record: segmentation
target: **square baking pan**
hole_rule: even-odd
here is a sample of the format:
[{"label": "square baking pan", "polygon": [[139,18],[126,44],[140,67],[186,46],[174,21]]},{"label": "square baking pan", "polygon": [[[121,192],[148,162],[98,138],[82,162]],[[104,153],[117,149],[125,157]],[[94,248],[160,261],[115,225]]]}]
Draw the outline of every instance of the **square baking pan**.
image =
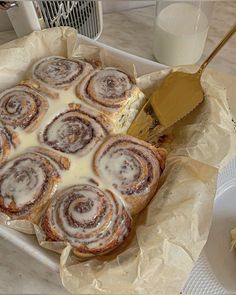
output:
[{"label": "square baking pan", "polygon": [[[208,241],[192,271],[183,289],[183,294],[236,294],[236,253],[230,250],[230,230],[236,226],[236,158],[234,158],[221,173],[218,178],[217,193],[214,208],[214,212],[213,221]],[[0,237],[9,241],[54,271],[59,271],[59,255],[40,247],[35,236],[23,234],[0,224]],[[124,62],[126,60],[135,64],[136,69],[138,76],[161,70],[168,68],[163,65],[122,51],[90,39],[81,35],[78,35],[80,43],[95,45],[105,49],[115,55],[122,58]]]},{"label": "square baking pan", "polygon": [[[57,271],[59,270],[59,255],[43,248],[39,245],[35,236],[21,233],[7,227],[0,225],[0,237],[4,238],[11,242],[36,259],[46,265],[50,268]],[[99,47],[103,48],[119,57],[121,57],[124,62],[126,60],[135,64],[136,70],[138,75],[142,75],[167,68],[167,67],[161,64],[139,57],[125,52],[111,47],[96,41],[90,39],[82,35],[78,35],[79,40],[80,44],[86,44],[95,45]]]}]

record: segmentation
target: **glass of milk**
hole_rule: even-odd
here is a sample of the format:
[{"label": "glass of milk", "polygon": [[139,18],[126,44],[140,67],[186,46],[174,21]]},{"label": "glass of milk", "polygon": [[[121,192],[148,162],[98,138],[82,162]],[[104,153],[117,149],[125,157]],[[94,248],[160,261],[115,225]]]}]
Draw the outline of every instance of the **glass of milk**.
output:
[{"label": "glass of milk", "polygon": [[157,1],[156,10],[156,15],[154,29],[153,53],[158,62],[172,66],[194,64],[201,58],[208,32],[210,16],[213,8],[213,2],[201,0],[195,1],[165,1]]}]

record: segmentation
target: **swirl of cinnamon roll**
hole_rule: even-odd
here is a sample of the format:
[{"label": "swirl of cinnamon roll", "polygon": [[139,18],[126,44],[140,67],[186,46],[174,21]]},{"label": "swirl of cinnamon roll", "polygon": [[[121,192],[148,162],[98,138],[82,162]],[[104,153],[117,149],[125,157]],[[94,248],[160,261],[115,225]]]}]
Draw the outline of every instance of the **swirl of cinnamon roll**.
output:
[{"label": "swirl of cinnamon roll", "polygon": [[70,187],[58,193],[56,197],[52,199],[50,204],[42,219],[41,224],[42,228],[46,235],[46,240],[57,241],[67,241],[72,245],[74,254],[80,257],[89,257],[95,255],[101,255],[111,251],[118,247],[128,236],[131,230],[132,221],[121,201],[116,198],[111,191],[103,191],[96,186],[85,184]]},{"label": "swirl of cinnamon roll", "polygon": [[126,74],[119,70],[114,68],[107,68],[100,70],[96,70],[87,75],[83,80],[77,87],[76,91],[78,98],[83,100],[89,104],[106,113],[113,113],[117,111],[123,107],[131,96],[136,92],[136,88],[130,79]]},{"label": "swirl of cinnamon roll", "polygon": [[51,162],[49,158],[37,153],[30,152],[18,156],[15,158],[9,161],[1,167],[0,172],[0,211],[6,214],[13,219],[25,219],[33,222],[37,222],[39,213],[55,191],[57,183],[60,181],[60,177],[55,165]]},{"label": "swirl of cinnamon roll", "polygon": [[4,124],[12,127],[13,128],[19,127],[28,131],[32,131],[37,128],[46,112],[48,108],[48,103],[46,99],[39,92],[32,88],[27,85],[22,84],[8,89],[0,93],[0,121]]},{"label": "swirl of cinnamon roll", "polygon": [[67,89],[73,82],[77,81],[82,78],[84,74],[93,69],[91,65],[85,62],[78,60],[73,59],[69,59],[59,56],[50,56],[39,60],[39,61],[34,64],[32,71],[32,75],[33,79],[47,86],[58,89]]},{"label": "swirl of cinnamon roll", "polygon": [[16,148],[15,147],[19,144],[19,139],[16,133],[11,130],[11,129],[0,125],[0,165],[4,163],[7,159],[10,153],[12,147]]},{"label": "swirl of cinnamon roll", "polygon": [[102,139],[110,132],[111,124],[106,117],[101,114],[98,114],[92,110],[85,108],[75,104],[70,104],[69,109],[65,112],[60,114],[54,118],[52,122],[47,125],[43,132],[40,136],[41,141],[42,141],[49,146],[54,149],[65,153],[74,154],[81,156],[88,153],[91,149],[95,147],[98,142]]},{"label": "swirl of cinnamon roll", "polygon": [[165,159],[165,150],[157,148],[145,142],[128,135],[118,135],[109,137],[98,149],[94,157],[94,168],[97,175],[101,177],[103,181],[113,186],[114,189],[118,191],[132,214],[136,214],[146,207],[149,202],[156,193],[161,172],[164,167]]}]

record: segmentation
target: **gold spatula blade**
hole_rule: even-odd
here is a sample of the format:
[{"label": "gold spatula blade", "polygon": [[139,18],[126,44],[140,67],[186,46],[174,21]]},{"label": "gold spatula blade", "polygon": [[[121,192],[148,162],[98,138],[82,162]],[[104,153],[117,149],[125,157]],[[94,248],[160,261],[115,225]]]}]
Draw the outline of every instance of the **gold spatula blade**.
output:
[{"label": "gold spatula blade", "polygon": [[153,129],[157,130],[156,126],[159,126],[159,132],[172,125],[194,109],[197,105],[203,101],[203,91],[200,84],[200,78],[198,73],[193,74],[181,72],[171,72],[165,79],[159,88],[154,92],[140,111],[133,122],[128,131],[129,134],[144,140],[148,140]]},{"label": "gold spatula blade", "polygon": [[177,72],[173,72],[168,75],[159,88],[154,92],[150,98],[150,103],[156,116],[164,127],[167,128],[172,125],[177,121],[181,119],[190,112],[200,103],[203,101],[203,91],[200,82],[200,77],[198,73],[190,74],[192,73]]},{"label": "gold spatula blade", "polygon": [[149,141],[149,135],[154,136],[164,129],[169,127],[189,113],[199,104],[203,101],[204,95],[200,81],[202,73],[205,68],[217,53],[232,36],[236,31],[236,22],[208,57],[202,64],[196,73],[188,73],[177,71],[171,72],[163,81],[159,88],[157,88],[140,111],[131,125],[127,133],[141,139]]}]

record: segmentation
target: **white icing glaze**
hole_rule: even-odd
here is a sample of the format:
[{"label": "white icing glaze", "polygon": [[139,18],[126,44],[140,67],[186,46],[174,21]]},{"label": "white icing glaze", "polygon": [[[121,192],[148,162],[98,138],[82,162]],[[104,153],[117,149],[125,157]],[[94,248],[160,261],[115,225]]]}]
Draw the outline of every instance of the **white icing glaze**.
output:
[{"label": "white icing glaze", "polygon": [[110,152],[106,157],[102,157],[100,163],[100,171],[102,170],[103,171],[103,175],[106,180],[112,183],[122,182],[127,185],[128,185],[134,181],[136,181],[137,175],[139,172],[139,167],[140,163],[133,157],[130,156],[130,155],[120,151],[118,151],[113,153],[113,156]]},{"label": "white icing glaze", "polygon": [[95,159],[95,168],[98,174],[106,183],[109,182],[113,187],[115,189],[124,195],[144,195],[148,193],[153,185],[157,183],[160,176],[160,166],[158,160],[151,150],[141,144],[135,139],[129,136],[118,137],[112,137],[106,141],[106,145],[100,147]]},{"label": "white icing glaze", "polygon": [[0,119],[3,123],[11,126],[14,128],[18,126],[24,129],[34,123],[41,114],[47,107],[47,100],[36,91],[26,86],[20,85],[6,90],[0,93]]},{"label": "white icing glaze", "polygon": [[[49,100],[49,108],[38,130],[34,132],[30,133],[24,131],[19,128],[15,129],[19,137],[20,143],[14,151],[9,158],[10,159],[27,151],[32,147],[40,146],[51,149],[47,145],[40,143],[39,139],[39,135],[52,120],[59,114],[68,110],[68,103],[74,103],[79,104],[83,107],[90,109],[86,104],[78,99],[75,94],[75,87],[71,87],[69,90],[60,90],[58,99],[53,99]],[[90,179],[94,179],[97,183],[100,180],[96,177],[92,168],[92,159],[96,148],[79,158],[78,156],[71,154],[62,153],[58,151],[54,151],[66,157],[70,160],[71,165],[69,170],[63,171],[59,171],[62,179],[59,185],[58,189],[60,189],[73,185],[80,183],[86,182]],[[110,188],[110,185],[106,186],[106,187]]]},{"label": "white icing glaze", "polygon": [[91,93],[96,93],[96,100],[100,100],[102,101],[106,98],[113,100],[119,99],[121,96],[125,97],[125,92],[131,89],[132,85],[127,75],[121,72],[114,69],[104,69],[106,70],[101,70],[94,75],[94,77],[92,77],[88,87],[90,91],[89,95],[94,95]]},{"label": "white icing glaze", "polygon": [[36,80],[43,84],[52,88],[61,89],[65,87],[69,87],[75,82],[81,79],[87,72],[92,70],[92,66],[89,64],[81,61],[71,60],[65,58],[60,56],[50,56],[40,60],[36,63],[34,65],[32,69],[32,77]]},{"label": "white icing glaze", "polygon": [[75,155],[70,155],[66,154],[66,155],[70,160],[71,164],[70,169],[65,171],[61,171],[62,180],[60,184],[59,185],[58,189],[62,189],[79,183],[87,183],[90,178],[93,179],[98,182],[98,178],[94,175],[94,172],[92,168],[92,161],[94,152],[93,151],[83,157],[79,158]]},{"label": "white icing glaze", "polygon": [[[58,93],[58,98],[51,99],[47,98],[49,107],[37,130],[30,133],[19,128],[15,129],[19,137],[20,143],[16,148],[13,153],[10,154],[10,159],[21,154],[26,152],[32,147],[40,146],[51,149],[46,145],[39,142],[40,135],[47,125],[59,114],[68,110],[68,103],[80,104],[84,108],[90,109],[91,111],[95,112],[95,117],[101,113],[95,110],[86,103],[78,98],[75,91],[76,84],[73,84],[68,90],[60,90]],[[69,170],[60,171],[61,181],[58,186],[58,190],[60,190],[75,185],[80,184],[89,183],[91,179],[98,183],[99,187],[102,189],[108,189],[113,190],[111,175],[107,175],[109,176],[101,182],[99,177],[96,176],[92,166],[94,153],[96,149],[96,147],[78,159],[78,156],[73,154],[62,153],[58,151],[55,152],[69,159],[71,165]],[[32,191],[29,190],[27,194],[23,195],[23,187],[27,184],[22,183],[16,198],[16,206],[30,202],[32,197]],[[113,161],[115,171],[119,171],[119,165],[121,165],[124,159],[118,157],[117,161]],[[129,168],[125,173],[126,178],[134,179],[134,172]],[[5,203],[6,206],[10,204],[10,200],[6,198]],[[51,130],[49,134],[53,137],[56,131]],[[102,143],[104,139],[99,139],[98,143]],[[120,196],[120,192],[118,190],[115,195]],[[58,131],[61,127],[60,123],[57,127]]]},{"label": "white icing glaze", "polygon": [[[106,245],[113,238],[117,239],[117,236],[111,237],[119,225],[120,234],[118,237],[121,243],[128,233],[128,229],[125,225],[125,220],[122,219],[122,213],[123,207],[122,203],[109,193],[107,192],[104,193],[97,188],[83,185],[70,188],[63,192],[60,196],[58,200],[54,200],[50,208],[52,226],[59,234],[62,237],[69,241],[73,246],[78,247],[85,244],[90,249],[98,249]],[[76,197],[68,204],[72,192]],[[69,207],[66,216],[65,212],[65,208]],[[92,226],[88,225],[92,222],[96,223]],[[71,225],[68,221],[72,219],[73,221]],[[73,222],[77,222],[75,227]],[[59,217],[60,222],[57,221]]]},{"label": "white icing glaze", "polygon": [[99,140],[104,138],[107,134],[107,132],[102,125],[98,118],[90,116],[88,112],[84,113],[79,110],[68,110],[57,117],[49,124],[43,132],[42,136],[42,140],[45,144],[54,149],[63,152],[71,154],[75,154],[81,156],[85,154],[89,151],[94,148]]},{"label": "white icing glaze", "polygon": [[17,207],[19,208],[24,205],[34,200],[32,197],[33,196],[37,197],[43,184],[45,177],[43,170],[39,166],[35,166],[35,161],[34,163],[31,159],[27,159],[23,162],[21,162],[13,168],[14,163],[8,162],[0,171],[0,177],[1,179],[6,171],[12,170],[13,172],[9,174],[9,176],[2,181],[1,186],[1,194],[4,198],[4,202],[5,206],[9,206],[12,200],[14,200]]},{"label": "white icing glaze", "polygon": [[126,74],[116,69],[106,68],[102,70],[96,70],[87,75],[83,81],[79,84],[76,91],[79,98],[80,98],[86,102],[90,105],[95,107],[100,110],[115,116],[117,112],[120,113],[123,106],[127,104],[132,98],[132,91],[138,88],[131,82]]},{"label": "white icing glaze", "polygon": [[14,151],[15,152],[10,155],[10,159],[23,153],[29,148],[31,147],[38,146],[39,144],[38,138],[36,132],[29,133],[25,132],[22,130],[17,129],[16,131],[18,135],[20,143]]}]

